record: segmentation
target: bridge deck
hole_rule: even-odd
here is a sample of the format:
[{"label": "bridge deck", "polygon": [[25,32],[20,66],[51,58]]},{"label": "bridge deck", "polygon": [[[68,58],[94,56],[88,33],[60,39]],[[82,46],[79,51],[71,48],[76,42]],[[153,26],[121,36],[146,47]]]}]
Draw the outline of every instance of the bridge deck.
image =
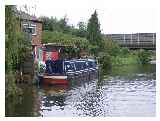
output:
[{"label": "bridge deck", "polygon": [[109,34],[105,36],[109,38],[110,38],[114,41],[115,41],[121,45],[119,46],[126,47],[132,49],[156,49],[156,33],[137,33],[135,34]]}]

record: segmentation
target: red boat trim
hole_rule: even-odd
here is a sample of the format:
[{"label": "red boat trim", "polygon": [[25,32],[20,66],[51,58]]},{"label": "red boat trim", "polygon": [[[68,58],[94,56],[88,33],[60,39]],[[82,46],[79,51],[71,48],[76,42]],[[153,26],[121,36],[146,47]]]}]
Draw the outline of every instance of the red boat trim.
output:
[{"label": "red boat trim", "polygon": [[64,79],[56,79],[48,78],[44,78],[43,81],[45,84],[68,84],[68,80]]}]

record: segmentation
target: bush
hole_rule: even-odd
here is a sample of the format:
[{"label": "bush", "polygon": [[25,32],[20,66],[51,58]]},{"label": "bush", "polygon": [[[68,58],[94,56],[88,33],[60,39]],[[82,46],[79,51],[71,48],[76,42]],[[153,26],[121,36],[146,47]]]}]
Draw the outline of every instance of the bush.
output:
[{"label": "bush", "polygon": [[143,64],[147,64],[150,60],[151,62],[151,53],[149,51],[145,50],[140,50],[140,52],[139,50],[137,54],[139,63]]},{"label": "bush", "polygon": [[121,48],[121,55],[125,57],[129,54],[129,49],[127,48]]},{"label": "bush", "polygon": [[49,31],[43,31],[42,36],[42,42],[45,43],[55,43],[64,45],[68,45],[75,46],[79,48],[84,49],[88,48],[88,44],[89,44],[87,39],[85,38],[79,37],[73,36],[75,35],[65,34],[61,32],[59,32],[53,31],[55,32]]},{"label": "bush", "polygon": [[107,53],[100,53],[99,57],[100,55],[99,62],[101,65],[103,70],[107,70],[111,69],[112,64],[111,60],[111,56]]},{"label": "bush", "polygon": [[97,56],[99,47],[95,45],[90,44],[88,47],[89,49],[90,54]]},{"label": "bush", "polygon": [[119,43],[117,43],[110,39],[104,39],[104,51],[110,55],[113,56],[118,56],[120,53],[120,48],[118,44]]}]

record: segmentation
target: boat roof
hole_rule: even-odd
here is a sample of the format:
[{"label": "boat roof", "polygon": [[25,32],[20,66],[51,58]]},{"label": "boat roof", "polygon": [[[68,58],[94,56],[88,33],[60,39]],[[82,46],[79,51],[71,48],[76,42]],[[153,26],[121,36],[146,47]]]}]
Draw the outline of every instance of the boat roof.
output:
[{"label": "boat roof", "polygon": [[74,61],[78,62],[82,62],[89,61],[95,62],[97,60],[91,59],[73,59],[71,60],[65,60],[65,62],[76,62]]},{"label": "boat roof", "polygon": [[43,44],[43,46],[50,46],[63,47],[71,47],[71,45],[63,45],[60,43],[45,43],[47,44]]}]

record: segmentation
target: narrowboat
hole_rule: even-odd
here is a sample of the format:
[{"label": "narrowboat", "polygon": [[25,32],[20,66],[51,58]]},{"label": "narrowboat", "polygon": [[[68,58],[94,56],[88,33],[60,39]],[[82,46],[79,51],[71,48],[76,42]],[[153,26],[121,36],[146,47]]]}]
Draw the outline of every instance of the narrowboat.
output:
[{"label": "narrowboat", "polygon": [[94,59],[68,59],[68,60],[64,58],[62,53],[65,53],[64,48],[67,46],[57,45],[56,45],[52,43],[47,43],[49,44],[38,45],[40,46],[35,46],[34,51],[34,59],[36,74],[38,78],[38,83],[47,84],[68,84],[70,79],[79,79],[84,77],[85,78],[89,79],[93,76],[98,72],[98,65]]},{"label": "narrowboat", "polygon": [[98,73],[98,66],[95,60],[91,59],[74,59],[72,60],[46,60],[45,64],[41,67],[43,67],[43,69],[41,69],[43,73],[39,73],[39,75],[40,83],[45,84],[69,84],[70,79],[74,79],[84,77],[90,78],[91,75],[97,73]]}]

